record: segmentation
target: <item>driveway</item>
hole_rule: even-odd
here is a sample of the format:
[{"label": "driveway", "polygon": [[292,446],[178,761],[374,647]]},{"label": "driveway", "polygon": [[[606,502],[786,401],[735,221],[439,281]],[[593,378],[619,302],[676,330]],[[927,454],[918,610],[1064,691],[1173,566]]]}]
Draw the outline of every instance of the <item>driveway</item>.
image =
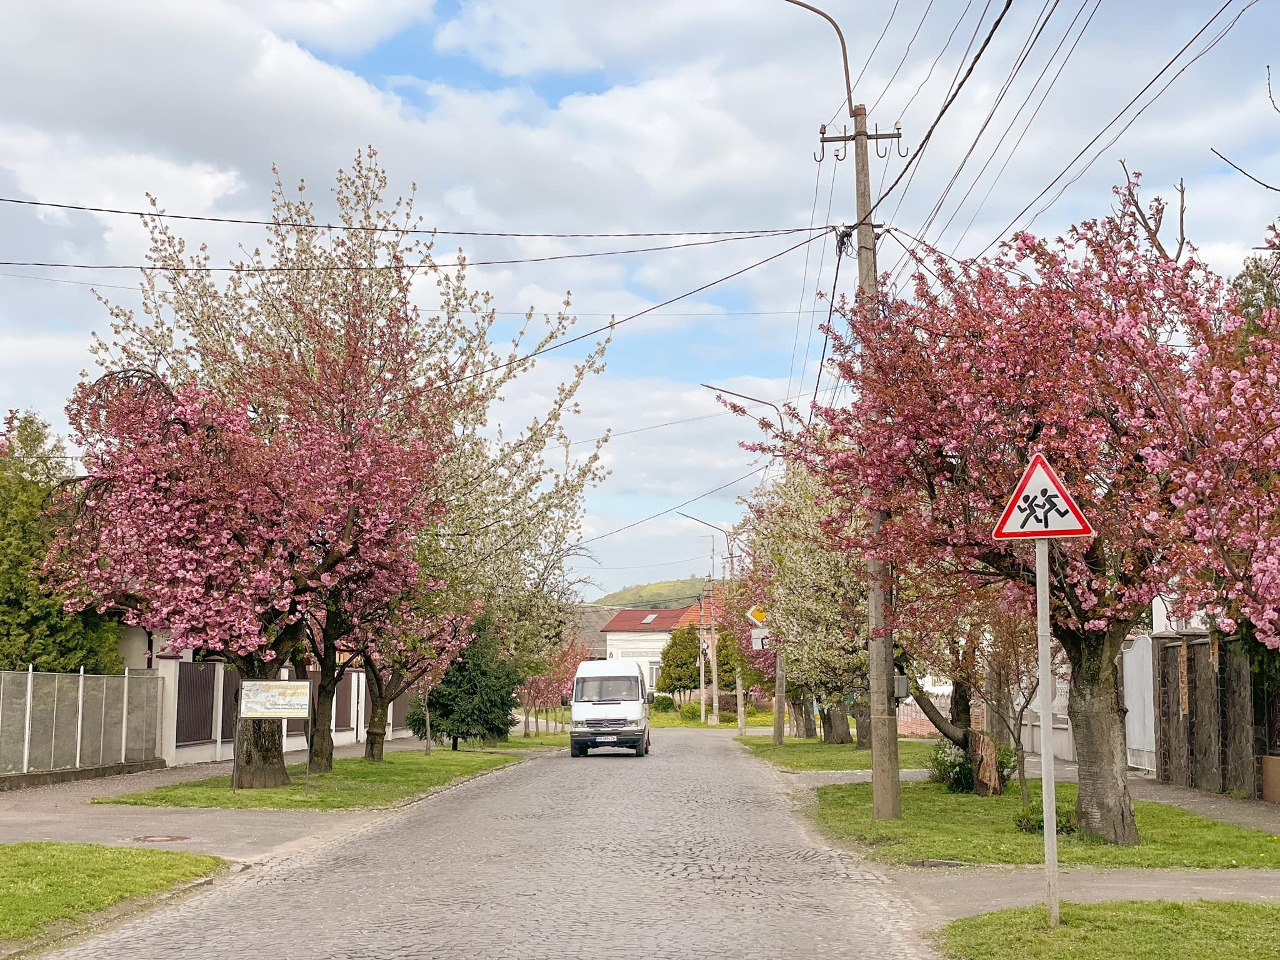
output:
[{"label": "driveway", "polygon": [[932,957],[914,936],[915,910],[877,868],[827,846],[808,832],[792,809],[793,795],[782,777],[725,737],[709,732],[669,729],[654,733],[654,751],[646,758],[601,751],[577,760],[564,753],[501,771],[359,825],[313,849],[281,855],[147,915],[64,949],[54,956],[100,960],[347,958],[754,958],[772,956],[840,958]]}]

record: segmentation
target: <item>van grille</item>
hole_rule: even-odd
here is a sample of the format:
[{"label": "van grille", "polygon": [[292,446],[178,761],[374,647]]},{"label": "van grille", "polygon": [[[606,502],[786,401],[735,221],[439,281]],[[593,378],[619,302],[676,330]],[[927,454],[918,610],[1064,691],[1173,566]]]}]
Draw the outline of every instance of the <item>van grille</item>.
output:
[{"label": "van grille", "polygon": [[620,729],[628,726],[629,721],[622,719],[589,719],[585,721],[585,727],[591,729]]}]

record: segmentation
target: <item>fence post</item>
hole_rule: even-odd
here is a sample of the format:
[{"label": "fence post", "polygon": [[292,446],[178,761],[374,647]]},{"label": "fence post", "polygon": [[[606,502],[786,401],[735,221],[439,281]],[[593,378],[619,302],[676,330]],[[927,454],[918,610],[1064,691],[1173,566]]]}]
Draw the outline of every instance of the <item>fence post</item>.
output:
[{"label": "fence post", "polygon": [[56,745],[57,715],[58,697],[60,674],[53,674],[54,680],[53,706],[50,724],[50,761],[49,768],[52,772],[54,768]]},{"label": "fence post", "polygon": [[82,764],[82,744],[85,672],[83,664],[79,670],[76,742],[75,768],[79,769]]},{"label": "fence post", "polygon": [[32,715],[34,668],[29,662],[26,692],[23,755],[22,769],[24,773],[30,772],[30,742]]},{"label": "fence post", "polygon": [[120,763],[123,765],[126,761],[126,756],[128,725],[129,687],[129,669],[126,665],[124,673],[124,680],[122,710]]},{"label": "fence post", "polygon": [[222,723],[226,668],[224,663],[216,662],[214,668],[216,672],[213,701],[213,735],[215,746],[215,761],[221,761],[222,741]]}]

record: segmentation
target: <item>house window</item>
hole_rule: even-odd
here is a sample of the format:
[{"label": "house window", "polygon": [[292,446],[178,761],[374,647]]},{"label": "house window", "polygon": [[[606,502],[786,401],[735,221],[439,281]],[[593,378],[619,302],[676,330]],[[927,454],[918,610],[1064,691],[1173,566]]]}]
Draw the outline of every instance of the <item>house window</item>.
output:
[{"label": "house window", "polygon": [[649,669],[649,688],[652,690],[656,690],[658,678],[659,668],[658,664],[650,664]]},{"label": "house window", "polygon": [[649,614],[642,620],[642,624],[648,624],[653,622],[657,618],[657,614]]}]

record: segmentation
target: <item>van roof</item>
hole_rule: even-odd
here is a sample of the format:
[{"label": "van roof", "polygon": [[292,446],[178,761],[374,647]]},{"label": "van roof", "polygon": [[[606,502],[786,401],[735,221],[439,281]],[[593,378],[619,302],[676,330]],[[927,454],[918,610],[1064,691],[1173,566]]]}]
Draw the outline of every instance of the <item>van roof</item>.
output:
[{"label": "van roof", "polygon": [[638,660],[627,658],[620,658],[611,660],[592,660],[580,662],[576,672],[576,677],[613,677],[639,675],[643,677],[643,667]]}]

